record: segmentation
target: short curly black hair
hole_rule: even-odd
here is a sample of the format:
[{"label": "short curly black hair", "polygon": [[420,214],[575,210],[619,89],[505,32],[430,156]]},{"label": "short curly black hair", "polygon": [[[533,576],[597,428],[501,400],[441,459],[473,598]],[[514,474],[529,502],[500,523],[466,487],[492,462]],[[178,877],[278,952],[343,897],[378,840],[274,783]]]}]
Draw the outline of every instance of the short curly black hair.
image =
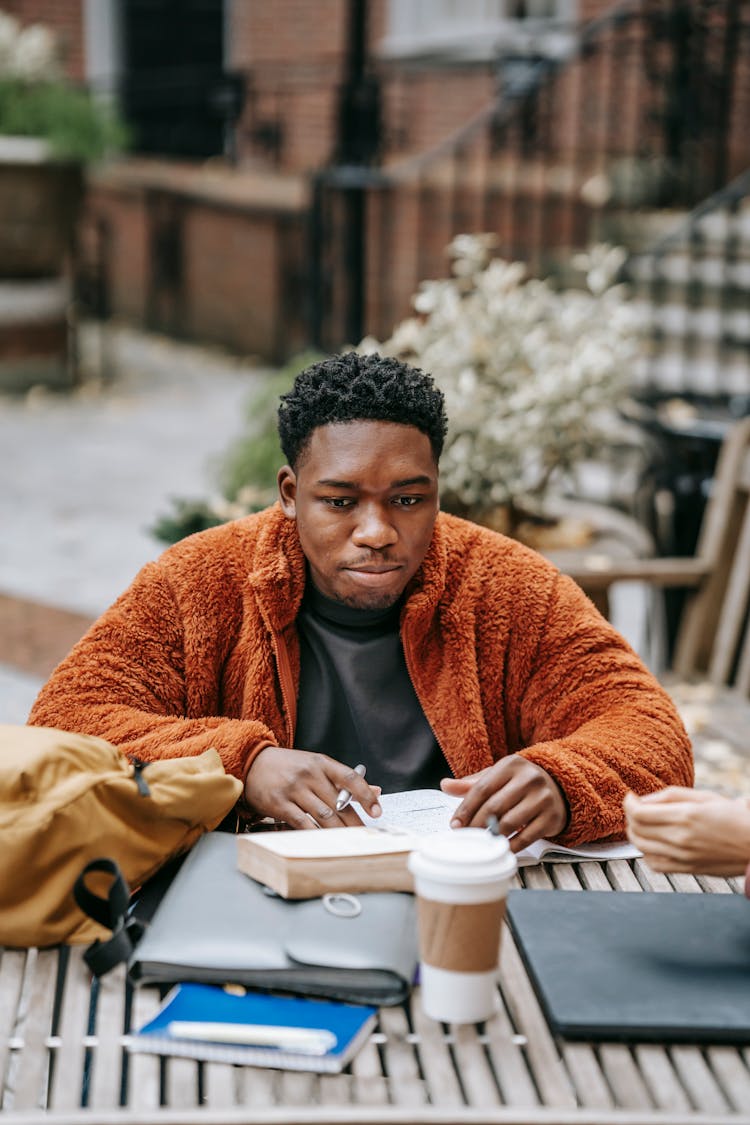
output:
[{"label": "short curly black hair", "polygon": [[374,354],[364,355],[350,350],[311,365],[298,374],[290,391],[282,396],[278,413],[278,429],[282,450],[291,467],[295,468],[315,429],[326,424],[365,420],[393,422],[413,426],[428,435],[436,463],[441,455],[447,428],[443,393],[437,389],[431,376],[397,359]]}]

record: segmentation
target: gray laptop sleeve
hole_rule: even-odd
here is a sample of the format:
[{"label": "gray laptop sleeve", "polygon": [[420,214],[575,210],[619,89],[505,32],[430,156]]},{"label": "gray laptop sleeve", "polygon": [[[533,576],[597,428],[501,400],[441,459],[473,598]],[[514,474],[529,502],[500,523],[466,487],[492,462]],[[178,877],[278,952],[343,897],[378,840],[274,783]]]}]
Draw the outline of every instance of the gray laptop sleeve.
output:
[{"label": "gray laptop sleeve", "polygon": [[328,897],[289,901],[271,893],[237,869],[236,836],[218,831],[202,837],[190,852],[162,899],[128,963],[131,980],[142,983],[167,983],[185,981],[243,984],[254,987],[380,1005],[399,1004],[409,993],[418,961],[415,908],[412,894],[391,892],[350,895],[341,903]]}]

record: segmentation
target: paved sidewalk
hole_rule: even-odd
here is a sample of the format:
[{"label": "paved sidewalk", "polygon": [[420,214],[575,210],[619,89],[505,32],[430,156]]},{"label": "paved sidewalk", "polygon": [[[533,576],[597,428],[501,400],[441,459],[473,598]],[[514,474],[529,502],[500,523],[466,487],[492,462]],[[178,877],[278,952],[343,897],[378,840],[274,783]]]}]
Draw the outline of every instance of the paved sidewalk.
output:
[{"label": "paved sidewalk", "polygon": [[23,722],[41,683],[91,620],[112,602],[145,563],[165,548],[148,530],[170,508],[171,497],[203,498],[215,492],[215,464],[233,437],[242,431],[248,402],[267,369],[214,350],[194,347],[120,328],[113,329],[109,340],[115,375],[106,386],[91,378],[70,395],[35,391],[23,397],[0,396],[0,525],[4,528],[0,553],[0,722]]}]

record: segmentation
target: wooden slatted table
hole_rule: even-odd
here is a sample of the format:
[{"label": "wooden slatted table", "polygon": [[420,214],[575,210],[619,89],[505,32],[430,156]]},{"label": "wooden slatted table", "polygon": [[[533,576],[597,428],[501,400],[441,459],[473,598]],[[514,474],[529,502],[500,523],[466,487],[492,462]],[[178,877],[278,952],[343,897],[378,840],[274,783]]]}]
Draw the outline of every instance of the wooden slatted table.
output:
[{"label": "wooden slatted table", "polygon": [[[324,1076],[127,1054],[119,1044],[120,1033],[151,1016],[160,1002],[156,988],[129,989],[122,968],[92,984],[78,948],[44,951],[5,951],[0,958],[0,1083],[3,1124],[150,1125],[219,1125],[244,1122],[260,1125],[349,1125],[381,1122],[385,1125],[483,1125],[750,1125],[750,1043],[741,1049],[724,1046],[588,1044],[561,1041],[552,1037],[508,929],[501,945],[501,1011],[484,1025],[446,1027],[423,1017],[416,989],[408,1006],[382,1009],[377,1029],[344,1074]],[[655,875],[639,860],[606,863],[558,864],[521,869],[516,885],[559,888],[581,893],[657,891],[661,892],[742,893],[738,880]]]}]

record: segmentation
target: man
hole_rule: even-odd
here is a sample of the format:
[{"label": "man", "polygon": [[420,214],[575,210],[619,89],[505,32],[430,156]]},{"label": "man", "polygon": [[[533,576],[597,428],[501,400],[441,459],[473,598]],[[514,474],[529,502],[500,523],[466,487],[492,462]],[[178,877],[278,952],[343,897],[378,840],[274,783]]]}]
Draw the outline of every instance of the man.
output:
[{"label": "man", "polygon": [[643,794],[670,784],[692,784],[689,740],[670,700],[618,633],[601,617],[576,585],[535,552],[473,523],[438,513],[438,464],[446,430],[443,398],[428,375],[395,360],[351,353],[323,361],[300,373],[279,409],[279,432],[287,463],[278,473],[279,502],[270,509],[183,540],[147,566],[55,671],[33,707],[30,722],[101,735],[141,759],[194,755],[214,745],[228,770],[244,780],[246,811],[299,828],[356,824],[352,808],[335,809],[342,788],[377,817],[379,791],[438,786],[462,797],[453,826],[484,826],[493,814],[516,851],[539,837],[555,837],[568,844],[624,833],[623,798],[628,789]]}]

